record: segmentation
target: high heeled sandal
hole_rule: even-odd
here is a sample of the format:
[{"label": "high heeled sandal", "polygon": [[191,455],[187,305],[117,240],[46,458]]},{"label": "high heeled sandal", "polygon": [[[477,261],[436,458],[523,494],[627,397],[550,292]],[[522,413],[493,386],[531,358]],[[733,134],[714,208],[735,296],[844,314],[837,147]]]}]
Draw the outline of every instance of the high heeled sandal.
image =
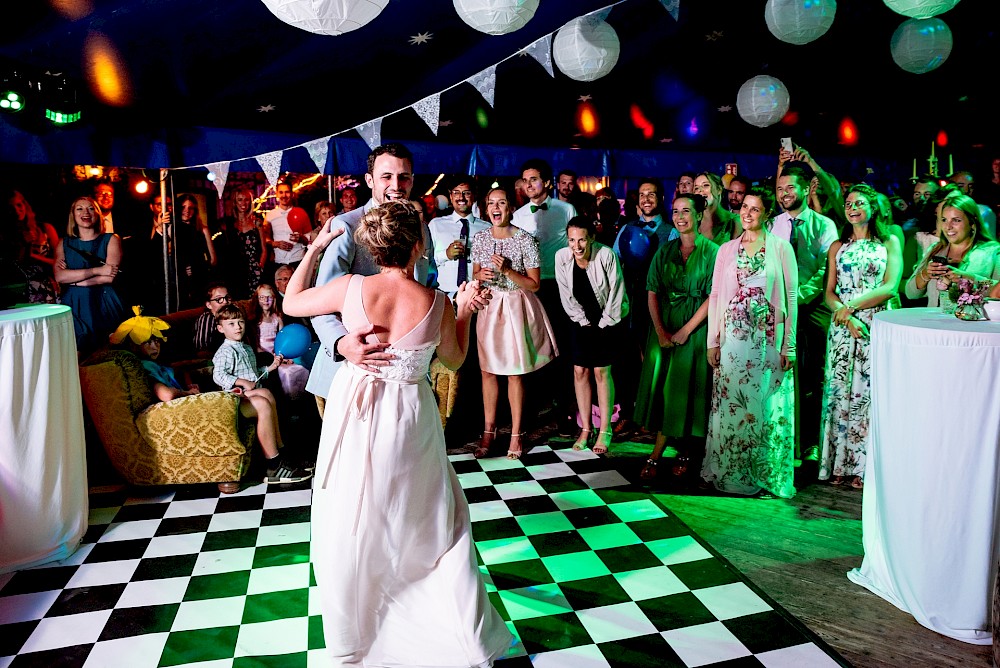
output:
[{"label": "high heeled sandal", "polygon": [[[613,438],[613,432],[609,431],[601,430],[597,437],[597,441],[592,448],[593,453],[599,455],[607,453]],[[606,443],[602,442],[602,437],[607,436]]]},{"label": "high heeled sandal", "polygon": [[674,465],[671,471],[672,475],[678,477],[684,476],[687,473],[690,462],[690,457],[685,455],[678,456]]},{"label": "high heeled sandal", "polygon": [[508,448],[507,459],[512,460],[519,460],[523,453],[523,447],[520,442],[521,438],[525,435],[525,432],[520,432],[518,433],[512,433],[510,443],[511,446],[514,444],[515,439],[517,439],[519,447],[516,451],[511,447]]},{"label": "high heeled sandal", "polygon": [[474,458],[478,459],[486,457],[489,453],[492,443],[495,438],[497,433],[496,429],[492,430],[484,430],[481,435],[479,444],[473,452]]},{"label": "high heeled sandal", "polygon": [[658,463],[658,459],[650,457],[640,472],[640,478],[644,480],[651,480],[656,478],[658,471],[657,467]]},{"label": "high heeled sandal", "polygon": [[578,436],[571,449],[578,451],[588,449],[591,443],[592,431],[590,428],[581,428]]}]

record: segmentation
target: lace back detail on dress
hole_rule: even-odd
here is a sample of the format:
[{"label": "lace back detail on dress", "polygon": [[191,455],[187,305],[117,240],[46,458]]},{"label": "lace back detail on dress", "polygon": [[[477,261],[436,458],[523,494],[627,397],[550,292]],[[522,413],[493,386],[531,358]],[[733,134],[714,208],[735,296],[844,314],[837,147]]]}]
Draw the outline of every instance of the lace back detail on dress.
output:
[{"label": "lace back detail on dress", "polygon": [[[440,323],[444,307],[449,305],[449,301],[443,292],[436,291],[434,301],[426,315],[414,328],[391,344],[385,351],[396,357],[375,376],[391,380],[404,381],[414,381],[426,376],[440,340]],[[351,330],[367,326],[370,322],[364,310],[362,296],[363,276],[357,275],[352,277],[346,296],[342,316],[344,324]],[[377,337],[373,335],[367,339],[371,342],[377,341]]]}]

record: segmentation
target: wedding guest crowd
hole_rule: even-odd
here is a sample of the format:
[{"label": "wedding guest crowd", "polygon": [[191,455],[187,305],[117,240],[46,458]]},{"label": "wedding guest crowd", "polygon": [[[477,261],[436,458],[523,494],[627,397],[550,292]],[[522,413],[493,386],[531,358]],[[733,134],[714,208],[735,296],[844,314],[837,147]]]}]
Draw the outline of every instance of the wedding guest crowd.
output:
[{"label": "wedding guest crowd", "polygon": [[[473,284],[484,302],[471,321],[475,359],[458,378],[458,392],[482,392],[481,434],[472,452],[477,459],[499,453],[516,460],[531,448],[534,428],[551,423],[578,448],[608,455],[631,434],[649,437],[653,448],[638,475],[648,482],[661,475],[660,460],[673,455],[667,480],[738,494],[790,497],[795,493],[795,461],[814,461],[818,479],[863,490],[871,424],[870,331],[877,312],[904,306],[954,307],[951,294],[960,280],[993,284],[992,297],[1000,298],[1000,245],[991,237],[992,210],[974,199],[970,172],[912,179],[912,192],[879,193],[871,184],[828,173],[803,146],[779,151],[777,175],[763,181],[705,170],[658,178],[643,177],[628,185],[623,206],[609,186],[593,190],[569,168],[556,172],[542,159],[530,159],[506,183],[458,173],[444,180],[439,190],[412,197],[414,158],[405,146],[387,143],[372,150],[364,177],[372,199],[360,206],[354,187],[309,203],[311,216],[297,207],[298,183],[286,175],[276,184],[270,209],[258,191],[238,181],[223,195],[216,220],[207,193],[152,194],[144,217],[116,207],[112,184],[90,185],[93,195],[72,198],[65,235],[39,217],[21,190],[6,190],[2,235],[4,252],[24,275],[28,302],[62,302],[71,307],[81,359],[103,345],[132,302],[154,315],[205,306],[193,326],[193,348],[205,362],[224,342],[217,315],[243,299],[240,337],[256,353],[273,354],[278,335],[294,319],[283,315],[282,300],[290,278],[325,224],[345,232],[332,239],[310,279],[319,287],[347,273],[372,276],[380,268],[355,240],[355,227],[367,212],[390,201],[408,200],[423,235],[411,267],[417,283],[454,295]],[[392,361],[372,332],[347,332],[336,313],[296,322],[308,326],[319,355],[279,362],[271,390],[290,399],[313,395],[321,411],[338,363],[346,358],[373,372]],[[509,424],[509,440],[496,447]]]}]

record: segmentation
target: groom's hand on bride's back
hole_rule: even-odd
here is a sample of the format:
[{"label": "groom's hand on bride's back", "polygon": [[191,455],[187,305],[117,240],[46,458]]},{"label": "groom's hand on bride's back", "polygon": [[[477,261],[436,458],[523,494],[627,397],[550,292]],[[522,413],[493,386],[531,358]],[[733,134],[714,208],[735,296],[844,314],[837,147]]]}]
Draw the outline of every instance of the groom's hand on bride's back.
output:
[{"label": "groom's hand on bride's back", "polygon": [[371,323],[368,327],[351,332],[338,339],[336,346],[336,352],[355,365],[370,371],[377,371],[379,367],[386,366],[395,356],[384,351],[390,344],[381,342],[369,343],[365,341],[366,337],[374,332],[375,327]]}]

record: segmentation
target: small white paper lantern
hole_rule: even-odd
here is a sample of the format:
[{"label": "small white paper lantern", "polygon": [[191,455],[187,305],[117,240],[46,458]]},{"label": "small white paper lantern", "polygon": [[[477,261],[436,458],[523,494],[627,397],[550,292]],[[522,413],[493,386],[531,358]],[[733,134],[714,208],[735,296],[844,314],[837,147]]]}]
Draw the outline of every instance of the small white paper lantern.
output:
[{"label": "small white paper lantern", "polygon": [[814,41],[826,33],[834,21],[836,10],[836,0],[768,0],[765,9],[765,22],[771,33],[781,41],[797,45],[802,45]]},{"label": "small white paper lantern", "polygon": [[539,5],[539,0],[454,0],[454,6],[458,15],[466,24],[479,31],[493,35],[500,35],[510,33],[520,29],[532,19]]},{"label": "small white paper lantern", "polygon": [[358,29],[375,19],[388,4],[389,0],[260,0],[278,18],[289,25],[312,33],[335,36]]},{"label": "small white paper lantern", "polygon": [[900,68],[911,73],[920,74],[932,71],[945,62],[952,50],[953,38],[950,28],[941,19],[931,18],[929,19],[909,19],[901,24],[892,35],[890,46],[892,58]]},{"label": "small white paper lantern", "polygon": [[892,10],[904,16],[912,18],[929,18],[934,17],[951,9],[957,5],[960,0],[884,0],[884,3]]},{"label": "small white paper lantern", "polygon": [[567,76],[574,80],[588,82],[601,78],[610,72],[617,62],[620,51],[620,41],[614,29],[604,21],[596,18],[584,16],[570,21],[559,30],[553,41],[553,58],[558,68]]},{"label": "small white paper lantern", "polygon": [[757,127],[767,127],[780,121],[788,111],[790,100],[789,94],[783,83],[776,78],[765,75],[758,75],[745,82],[739,90],[737,100],[737,108],[740,115],[746,122]]}]

